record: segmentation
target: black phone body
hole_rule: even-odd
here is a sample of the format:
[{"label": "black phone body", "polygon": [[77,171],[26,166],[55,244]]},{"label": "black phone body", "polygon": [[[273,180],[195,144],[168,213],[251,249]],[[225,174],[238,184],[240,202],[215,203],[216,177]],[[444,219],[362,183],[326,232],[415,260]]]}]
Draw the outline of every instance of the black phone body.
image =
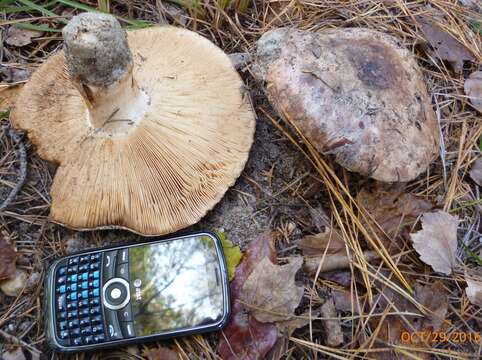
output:
[{"label": "black phone body", "polygon": [[230,312],[229,283],[221,243],[217,236],[207,231],[153,241],[85,251],[58,259],[49,267],[45,282],[46,335],[51,347],[60,352],[73,352],[94,350],[187,335],[219,330],[226,324]]}]

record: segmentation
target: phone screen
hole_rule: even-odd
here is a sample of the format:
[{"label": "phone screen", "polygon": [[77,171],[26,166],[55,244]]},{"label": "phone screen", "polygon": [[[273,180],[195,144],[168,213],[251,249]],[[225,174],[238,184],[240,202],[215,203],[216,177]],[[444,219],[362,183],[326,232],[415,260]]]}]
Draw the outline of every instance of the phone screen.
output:
[{"label": "phone screen", "polygon": [[131,303],[135,330],[137,336],[151,335],[173,330],[190,328],[215,322],[222,318],[224,312],[223,291],[219,260],[213,238],[207,235],[198,235],[150,245],[149,244],[129,248],[129,263]]}]

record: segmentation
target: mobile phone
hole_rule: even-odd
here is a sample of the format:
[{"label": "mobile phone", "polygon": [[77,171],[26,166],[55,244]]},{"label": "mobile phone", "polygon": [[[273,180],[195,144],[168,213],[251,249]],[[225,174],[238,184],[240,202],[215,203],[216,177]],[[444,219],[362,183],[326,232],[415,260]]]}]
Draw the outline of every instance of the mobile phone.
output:
[{"label": "mobile phone", "polygon": [[46,332],[49,343],[56,351],[67,352],[86,351],[119,346],[177,336],[195,334],[221,329],[227,321],[230,309],[227,271],[220,241],[213,233],[202,232],[166,239],[87,251],[58,259],[50,266],[46,279],[45,303],[46,311]]}]

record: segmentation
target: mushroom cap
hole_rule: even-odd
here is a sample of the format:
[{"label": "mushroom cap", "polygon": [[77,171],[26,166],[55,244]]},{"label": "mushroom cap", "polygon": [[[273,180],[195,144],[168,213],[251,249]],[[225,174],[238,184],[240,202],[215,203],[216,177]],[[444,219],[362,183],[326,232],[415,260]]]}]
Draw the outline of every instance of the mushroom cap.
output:
[{"label": "mushroom cap", "polygon": [[[50,216],[53,221],[75,229],[123,228],[145,235],[158,235],[173,232],[196,222],[221,199],[229,186],[233,185],[247,161],[255,130],[255,117],[241,79],[226,54],[207,39],[188,30],[166,26],[128,32],[128,42],[133,55],[133,77],[147,98],[145,112],[135,125],[117,132],[95,129],[90,125],[88,108],[67,71],[63,51],[50,57],[34,74],[20,95],[12,115],[12,122],[16,128],[25,129],[42,158],[59,164],[50,192],[52,200]],[[136,106],[144,106],[135,103],[130,111],[136,116]]]},{"label": "mushroom cap", "polygon": [[257,48],[258,76],[267,83],[266,91],[271,103],[280,115],[297,126],[320,153],[333,154],[336,162],[348,169],[381,181],[391,182],[412,180],[427,168],[438,152],[439,132],[438,126],[421,73],[412,55],[391,36],[372,30],[357,28],[327,30],[317,33],[286,28],[266,32],[258,41]]}]

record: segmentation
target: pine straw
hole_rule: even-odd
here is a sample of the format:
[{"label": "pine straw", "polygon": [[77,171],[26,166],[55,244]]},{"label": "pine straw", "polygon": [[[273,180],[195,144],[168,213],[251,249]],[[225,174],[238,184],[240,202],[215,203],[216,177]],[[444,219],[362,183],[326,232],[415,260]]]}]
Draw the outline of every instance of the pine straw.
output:
[{"label": "pine straw", "polygon": [[[458,255],[459,264],[451,276],[438,277],[420,262],[409,244],[403,247],[404,251],[391,257],[383,246],[374,227],[363,225],[370,216],[354,199],[360,185],[355,176],[349,174],[318,154],[293,124],[287,124],[274,113],[263,98],[261,88],[245,68],[245,81],[256,98],[255,105],[259,120],[273,124],[312,164],[313,176],[321,180],[334,222],[341,230],[354,259],[351,265],[352,281],[351,288],[357,302],[354,306],[365,310],[361,315],[339,318],[352,340],[337,349],[320,344],[320,337],[313,333],[318,324],[294,333],[282,353],[284,358],[298,359],[305,358],[367,359],[377,352],[396,350],[400,356],[417,359],[425,352],[437,358],[474,358],[481,353],[480,345],[469,343],[442,343],[415,350],[406,344],[374,349],[373,345],[378,329],[370,327],[369,319],[387,315],[376,310],[371,300],[387,286],[402,295],[423,311],[423,306],[415,301],[412,293],[413,279],[422,284],[429,284],[440,278],[450,294],[446,333],[454,331],[477,332],[473,319],[482,320],[481,310],[469,303],[465,294],[464,275],[467,269],[475,268],[478,260],[472,256],[480,251],[480,191],[467,176],[470,166],[480,154],[478,142],[482,135],[480,116],[469,106],[463,91],[464,76],[482,66],[482,44],[480,35],[474,32],[473,21],[482,19],[481,15],[450,0],[411,1],[393,0],[379,1],[305,0],[255,1],[244,14],[235,10],[240,1],[223,9],[212,0],[201,6],[188,6],[195,2],[180,0],[176,2],[186,5],[185,16],[172,18],[164,1],[110,1],[110,10],[118,15],[157,23],[163,19],[198,32],[209,38],[228,53],[254,51],[256,40],[267,30],[281,26],[290,26],[317,31],[334,27],[367,27],[389,33],[397,37],[413,52],[422,68],[441,129],[441,155],[426,173],[408,185],[407,191],[435,202],[462,219]],[[42,269],[41,263],[65,252],[60,239],[64,234],[62,229],[44,222],[49,203],[48,189],[51,179],[46,164],[30,155],[29,173],[34,175],[24,187],[14,210],[3,213],[1,229],[16,237],[9,224],[20,221],[26,228],[25,233],[34,228],[39,234],[37,239],[17,239],[17,245],[23,257],[34,257],[36,264],[35,269]],[[449,65],[435,58],[427,51],[426,40],[419,28],[420,17],[432,18],[433,10],[443,13],[445,20],[440,26],[468,48],[477,60],[460,74],[453,73]],[[17,337],[20,342],[24,338],[32,347],[45,348],[41,317],[40,290],[28,296],[0,306],[0,327],[14,317],[29,319],[35,324]],[[219,359],[216,353],[217,337],[213,335],[177,339],[168,344],[185,359]],[[19,62],[14,66],[22,68],[37,63],[60,45],[56,35],[24,49],[7,48],[5,58]],[[317,276],[308,280],[302,312],[309,309],[309,304],[321,304],[327,288],[336,289],[340,286]],[[140,359],[139,353],[123,349],[97,354],[92,358]],[[365,262],[362,255],[361,238],[380,255],[382,262],[376,266]],[[19,13],[6,19],[9,23],[26,21],[37,14]],[[289,240],[288,224],[281,223],[277,230]],[[56,28],[55,18],[40,17],[45,22]],[[352,279],[360,275],[364,284],[363,288]],[[99,235],[95,233],[91,235],[94,244],[99,242]],[[11,145],[4,149],[10,156],[13,150]],[[293,196],[300,196],[294,189]]]}]

